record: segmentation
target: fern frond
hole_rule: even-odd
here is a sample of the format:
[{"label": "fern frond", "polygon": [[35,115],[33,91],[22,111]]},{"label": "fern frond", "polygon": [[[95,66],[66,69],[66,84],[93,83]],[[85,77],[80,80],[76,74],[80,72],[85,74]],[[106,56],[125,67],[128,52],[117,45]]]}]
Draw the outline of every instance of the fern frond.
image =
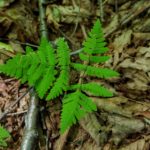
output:
[{"label": "fern frond", "polygon": [[0,147],[3,146],[1,147],[6,147],[7,146],[7,142],[6,144],[5,139],[10,137],[10,135],[8,131],[1,126],[0,127]]},{"label": "fern frond", "polygon": [[79,56],[82,61],[88,61],[94,63],[101,63],[106,61],[110,59],[110,57],[108,56],[89,56],[83,53],[80,53]]},{"label": "fern frond", "polygon": [[44,39],[43,38],[37,52],[33,52],[32,48],[27,47],[27,53],[24,55],[22,55],[18,54],[11,59],[6,62],[6,64],[0,65],[0,72],[5,73],[5,74],[10,76],[15,77],[18,79],[21,79],[21,82],[24,83],[27,81],[30,86],[35,86],[36,91],[38,92],[40,97],[43,98],[43,97],[52,84],[52,83],[55,79],[56,72],[55,68],[56,62],[55,58],[56,59],[54,51],[52,47],[48,41]]},{"label": "fern frond", "polygon": [[69,89],[71,90],[75,90],[79,89],[83,91],[84,93],[85,91],[89,92],[94,96],[108,97],[112,97],[113,95],[113,93],[107,89],[105,87],[93,82],[85,84],[81,84],[71,85]]},{"label": "fern frond", "polygon": [[60,67],[60,74],[49,93],[46,99],[47,100],[53,99],[61,94],[62,94],[63,91],[67,89],[69,81],[69,73],[70,57],[69,48],[67,44],[64,40],[65,39],[61,38],[59,40],[58,38],[57,44],[58,48],[57,48],[58,64]]},{"label": "fern frond", "polygon": [[77,70],[80,71],[85,71],[85,74],[92,76],[98,77],[101,78],[107,78],[119,76],[119,73],[113,70],[105,68],[100,68],[92,66],[89,66],[77,63],[72,63],[72,67]]},{"label": "fern frond", "polygon": [[73,124],[74,124],[80,119],[86,115],[86,113],[94,111],[96,111],[96,106],[89,97],[88,97],[79,91],[76,91],[76,92],[66,95],[63,100],[63,106],[62,110],[61,119],[60,132],[62,133]]}]

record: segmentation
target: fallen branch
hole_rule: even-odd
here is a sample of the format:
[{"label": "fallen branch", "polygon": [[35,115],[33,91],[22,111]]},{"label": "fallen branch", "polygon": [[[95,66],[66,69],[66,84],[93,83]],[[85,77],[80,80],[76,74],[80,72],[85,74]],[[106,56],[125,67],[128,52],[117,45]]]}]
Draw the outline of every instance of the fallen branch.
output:
[{"label": "fallen branch", "polygon": [[38,133],[37,128],[38,122],[39,108],[38,104],[39,106],[39,101],[37,95],[34,90],[33,88],[30,93],[31,94],[30,105],[28,112],[27,117],[25,120],[26,127],[25,128],[25,134],[23,138],[22,147],[21,145],[21,150],[35,150],[37,147],[38,137]]}]

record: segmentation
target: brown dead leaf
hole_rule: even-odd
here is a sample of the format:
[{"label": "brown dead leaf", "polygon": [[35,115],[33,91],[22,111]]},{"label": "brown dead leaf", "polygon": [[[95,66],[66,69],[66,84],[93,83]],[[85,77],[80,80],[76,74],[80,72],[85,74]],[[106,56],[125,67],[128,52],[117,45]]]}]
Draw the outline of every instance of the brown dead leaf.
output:
[{"label": "brown dead leaf", "polygon": [[2,36],[7,32],[10,27],[12,23],[13,22],[9,19],[11,18],[4,17],[0,15],[0,36]]},{"label": "brown dead leaf", "polygon": [[83,146],[80,147],[75,149],[76,150],[101,150],[103,149],[94,142],[90,139],[89,139],[85,141],[83,145]]},{"label": "brown dead leaf", "polygon": [[5,9],[1,12],[1,16],[10,20],[14,23],[13,27],[15,29],[18,36],[18,39],[20,39],[20,41],[26,41],[26,39],[29,39],[34,42],[37,42],[38,38],[37,25],[35,18],[33,15],[32,11],[30,9],[30,4],[28,3],[24,0],[21,0],[14,2],[14,4],[9,6],[9,8]]},{"label": "brown dead leaf", "polygon": [[150,136],[146,136],[145,138],[141,139],[138,140],[130,144],[119,149],[120,150],[149,150],[150,146]]},{"label": "brown dead leaf", "polygon": [[102,145],[106,142],[108,137],[107,138],[107,133],[105,134],[106,133],[102,131],[101,135],[99,132],[99,131],[104,129],[101,128],[101,126],[95,115],[96,114],[91,114],[93,113],[86,115],[83,119],[79,120],[81,121],[79,122],[83,129],[88,133],[89,133],[89,135],[93,138],[97,145]]},{"label": "brown dead leaf", "polygon": [[118,116],[114,114],[111,115],[108,115],[108,121],[110,125],[111,123],[112,127],[112,135],[111,140],[116,144],[114,145],[118,145],[123,139],[125,139],[128,135],[141,132],[145,127],[144,121],[143,123],[141,120],[132,118],[127,118],[120,116]]},{"label": "brown dead leaf", "polygon": [[114,47],[114,51],[117,51],[121,53],[125,47],[126,48],[131,42],[131,40],[132,30],[126,30],[128,31],[123,31],[123,32],[119,37],[115,38],[114,42],[113,43]]},{"label": "brown dead leaf", "polygon": [[82,8],[79,8],[77,5],[75,8],[72,6],[64,6],[52,5],[48,5],[46,9],[46,14],[48,23],[50,24],[54,24],[54,26],[57,30],[58,29],[60,25],[59,26],[59,22],[62,22],[70,24],[71,23],[79,23],[91,15],[90,12]]},{"label": "brown dead leaf", "polygon": [[143,19],[136,20],[135,25],[134,23],[133,30],[136,32],[150,32],[150,19],[148,18],[141,18]]},{"label": "brown dead leaf", "polygon": [[135,113],[135,116],[139,116],[146,117],[148,119],[150,119],[150,111],[142,111],[144,112],[139,112]]},{"label": "brown dead leaf", "polygon": [[114,49],[114,55],[113,66],[115,67],[118,63],[120,60],[119,56],[121,52],[122,54],[123,52],[123,51],[131,42],[131,40],[132,30],[126,30],[128,31],[124,31],[120,36],[115,39],[113,43]]}]

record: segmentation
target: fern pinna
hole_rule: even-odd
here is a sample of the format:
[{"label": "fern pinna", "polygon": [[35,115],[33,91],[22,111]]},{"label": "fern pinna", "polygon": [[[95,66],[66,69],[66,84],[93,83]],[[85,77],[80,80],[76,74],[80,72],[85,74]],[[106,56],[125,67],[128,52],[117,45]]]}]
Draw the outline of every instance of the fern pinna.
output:
[{"label": "fern pinna", "polygon": [[[70,60],[69,49],[67,44],[64,40],[63,38],[58,39],[57,42],[57,51],[56,55],[55,52],[51,45],[47,40],[43,38],[37,51],[38,52],[34,52],[32,48],[28,47],[26,49],[26,54],[24,55],[18,54],[14,57],[12,59],[8,60],[6,64],[0,65],[0,72],[4,73],[7,75],[14,77],[21,80],[22,83],[28,82],[29,86],[34,86],[38,94],[41,99],[45,96],[47,100],[53,99],[63,93],[62,92],[62,91],[67,89],[69,80],[69,68]],[[59,67],[60,71],[59,73],[58,69]],[[58,76],[57,78],[55,77]]]},{"label": "fern pinna", "polygon": [[[85,92],[88,91],[94,96],[110,97],[114,95],[109,90],[104,87],[93,82],[85,83],[83,79],[86,75],[93,76],[100,78],[105,78],[114,77],[119,75],[118,73],[110,69],[104,68],[93,67],[94,63],[101,63],[107,61],[110,57],[102,55],[108,50],[103,34],[100,22],[97,20],[94,26],[89,34],[89,36],[83,44],[83,49],[81,53],[80,51],[79,57],[81,60],[81,62],[87,62],[85,63],[70,63],[70,55],[69,48],[67,44],[63,38],[59,38],[56,43],[56,49],[54,49],[50,43],[46,39],[42,39],[39,48],[35,53],[32,48],[28,47],[26,49],[26,54],[23,55],[19,54],[14,57],[6,62],[6,64],[0,65],[0,72],[13,77],[20,79],[22,83],[28,82],[29,86],[34,86],[38,94],[41,99],[46,98],[46,100],[50,100],[55,98],[61,94],[68,89],[68,94],[65,95],[62,101],[63,101],[60,130],[62,133],[73,124],[75,123],[89,112],[96,111],[96,105],[92,102],[91,98],[86,95]],[[70,67],[78,71],[82,72],[78,83],[74,85],[69,85],[69,77]],[[75,91],[72,94],[71,91]]]},{"label": "fern pinna", "polygon": [[10,136],[9,132],[0,125],[0,148],[3,147],[7,147],[6,139],[10,137]]}]

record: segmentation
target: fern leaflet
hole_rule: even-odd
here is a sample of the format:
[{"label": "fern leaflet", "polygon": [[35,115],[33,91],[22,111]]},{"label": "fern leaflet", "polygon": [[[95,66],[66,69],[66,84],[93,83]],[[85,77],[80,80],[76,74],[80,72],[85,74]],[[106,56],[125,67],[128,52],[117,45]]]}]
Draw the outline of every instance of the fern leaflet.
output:
[{"label": "fern leaflet", "polygon": [[8,131],[1,126],[0,127],[0,147],[7,147],[7,144],[5,140],[10,137],[10,135]]},{"label": "fern leaflet", "polygon": [[94,63],[101,63],[106,61],[110,59],[110,57],[108,56],[92,56],[88,57],[90,56],[83,54],[85,53],[80,53],[79,56],[82,61],[88,61]]},{"label": "fern leaflet", "polygon": [[72,63],[72,67],[77,70],[80,71],[85,71],[85,74],[92,76],[95,76],[101,78],[107,78],[119,76],[119,72],[118,74],[117,72],[110,69],[104,68],[100,68],[92,66],[83,65],[83,64]]},{"label": "fern leaflet", "polygon": [[70,57],[69,50],[68,46],[66,42],[64,42],[64,39],[60,38],[62,39],[58,39],[57,44],[58,48],[57,49],[58,62],[58,66],[60,66],[60,74],[51,90],[46,99],[48,100],[53,99],[61,94],[62,94],[63,90],[66,90],[68,86],[69,80],[69,73]]},{"label": "fern leaflet", "polygon": [[92,82],[84,84],[81,84],[71,85],[69,89],[72,90],[80,89],[81,90],[84,92],[86,91],[89,92],[94,96],[108,97],[112,97],[113,95],[113,93],[104,87],[96,83]]},{"label": "fern leaflet", "polygon": [[76,91],[76,92],[66,95],[63,100],[63,105],[61,117],[61,125],[60,132],[63,133],[64,133],[65,130],[73,124],[74,124],[80,119],[88,112],[96,111],[96,106],[92,101],[90,98],[83,94],[79,91]]}]

